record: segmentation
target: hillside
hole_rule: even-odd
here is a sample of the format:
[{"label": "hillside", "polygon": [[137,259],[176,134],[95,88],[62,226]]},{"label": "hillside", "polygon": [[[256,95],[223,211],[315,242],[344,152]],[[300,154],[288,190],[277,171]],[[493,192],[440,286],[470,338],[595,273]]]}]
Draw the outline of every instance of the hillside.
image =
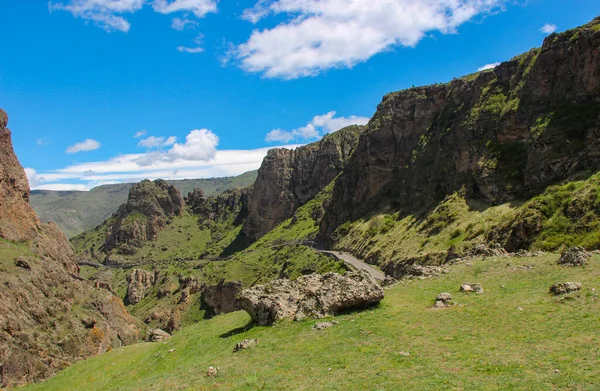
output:
[{"label": "hillside", "polygon": [[[166,342],[156,344],[144,343],[114,351],[72,366],[44,384],[27,387],[27,390],[200,390],[286,390],[455,390],[467,388],[477,390],[545,390],[550,389],[597,390],[600,371],[597,364],[599,338],[596,321],[600,313],[598,292],[600,257],[596,255],[585,268],[568,268],[556,265],[557,255],[548,255],[543,257],[506,259],[502,258],[477,259],[453,266],[449,273],[436,278],[408,280],[386,291],[386,297],[379,306],[370,310],[349,313],[334,318],[340,323],[319,332],[311,328],[318,321],[284,322],[272,327],[251,327],[247,313],[239,312],[220,316],[183,329]],[[549,285],[563,281],[577,281],[583,284],[582,291],[561,298],[548,294]],[[458,305],[447,309],[433,309],[434,298],[441,292],[449,292]],[[486,291],[482,294],[459,293],[457,288],[466,281],[480,282]],[[255,348],[232,353],[235,343],[255,337],[260,341]],[[214,379],[205,375],[209,366],[219,367],[219,373]]]},{"label": "hillside", "polygon": [[137,342],[143,331],[141,324],[128,313],[120,299],[104,286],[96,285],[80,276],[73,251],[66,237],[54,224],[42,224],[29,205],[29,188],[25,172],[14,153],[7,114],[0,108],[0,387],[9,387],[27,382],[40,381],[78,360],[129,344]]},{"label": "hillside", "polygon": [[[111,216],[121,204],[126,202],[129,189],[135,184],[131,183],[121,184],[107,185],[96,187],[86,192],[82,191],[59,191],[35,190],[31,192],[31,205],[43,222],[55,222],[70,238],[95,227]],[[256,178],[257,171],[251,171],[235,177],[175,180],[168,182],[175,186],[183,195],[197,188],[202,188],[207,196],[220,193],[228,189],[241,188],[251,185]]]}]

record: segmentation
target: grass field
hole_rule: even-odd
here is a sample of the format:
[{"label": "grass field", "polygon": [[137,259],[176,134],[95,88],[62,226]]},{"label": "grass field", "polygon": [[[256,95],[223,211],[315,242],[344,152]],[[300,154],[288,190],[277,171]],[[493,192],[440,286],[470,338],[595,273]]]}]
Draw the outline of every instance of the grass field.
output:
[{"label": "grass field", "polygon": [[[436,278],[404,282],[386,291],[386,297],[378,307],[335,317],[340,323],[323,331],[311,330],[315,321],[283,322],[271,327],[251,327],[249,318],[243,311],[224,315],[186,327],[164,343],[144,343],[119,349],[74,365],[43,384],[28,386],[27,390],[424,390],[600,390],[600,334],[597,329],[600,316],[600,256],[596,255],[584,268],[567,268],[556,265],[557,255],[550,254],[539,258],[493,258],[455,265],[448,273]],[[548,294],[548,289],[554,282],[574,281],[583,283],[583,290],[562,301]],[[442,291],[450,292],[458,305],[447,309],[431,309],[435,296]],[[458,293],[459,285],[465,282],[480,282],[486,291],[482,295]],[[232,353],[235,343],[248,338],[258,338],[261,342],[253,349]],[[205,376],[210,364],[220,368],[215,379]]]}]

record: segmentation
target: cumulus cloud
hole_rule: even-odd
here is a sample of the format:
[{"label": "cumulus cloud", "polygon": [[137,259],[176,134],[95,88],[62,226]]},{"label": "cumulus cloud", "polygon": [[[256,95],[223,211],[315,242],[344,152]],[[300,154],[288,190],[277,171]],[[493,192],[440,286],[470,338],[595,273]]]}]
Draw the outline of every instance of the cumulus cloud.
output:
[{"label": "cumulus cloud", "polygon": [[554,33],[557,29],[557,27],[555,24],[551,24],[545,23],[540,29],[541,32],[545,34],[550,34]]},{"label": "cumulus cloud", "polygon": [[147,132],[146,130],[141,130],[137,132],[136,132],[134,136],[134,138],[139,138],[144,136],[148,133]]},{"label": "cumulus cloud", "polygon": [[86,139],[85,141],[77,143],[68,147],[66,151],[67,153],[72,154],[87,151],[91,151],[99,149],[101,147],[101,143],[95,140],[91,139]]},{"label": "cumulus cloud", "polygon": [[493,69],[500,65],[500,62],[494,62],[496,63],[492,63],[484,65],[483,66],[478,68],[477,71],[481,71]]},{"label": "cumulus cloud", "polygon": [[456,32],[457,27],[479,15],[487,14],[501,8],[508,0],[352,0],[261,0],[252,8],[244,11],[244,17],[254,23],[270,16],[277,16],[276,21],[285,20],[270,28],[254,30],[248,40],[239,46],[230,54],[246,71],[262,73],[265,77],[292,78],[314,75],[331,68],[349,68],[395,46],[415,46],[428,32],[437,31],[445,34]]},{"label": "cumulus cloud", "polygon": [[[124,15],[134,13],[142,9],[145,4],[151,4],[155,12],[166,14],[177,12],[190,12],[198,18],[204,17],[208,13],[217,11],[217,4],[216,0],[155,0],[151,1],[147,0],[65,0],[61,2],[50,2],[49,7],[50,11],[59,10],[66,11],[78,18],[90,21],[109,32],[115,31],[128,32],[130,28],[130,23],[125,19]],[[181,26],[176,21],[174,25]],[[196,23],[189,20],[188,23]]]},{"label": "cumulus cloud", "polygon": [[335,117],[336,113],[334,110],[326,114],[315,116],[307,125],[290,131],[286,131],[281,129],[275,129],[269,132],[266,136],[265,141],[270,142],[289,142],[293,140],[310,140],[320,138],[323,133],[330,133],[338,130],[350,125],[364,125],[368,123],[369,118],[356,116],[342,117]]},{"label": "cumulus cloud", "polygon": [[30,188],[34,189],[38,185],[45,180],[45,178],[41,176],[38,175],[35,169],[29,167],[24,169],[25,172],[29,183]]},{"label": "cumulus cloud", "polygon": [[185,143],[181,144],[175,142],[177,138],[170,137],[166,140],[162,137],[150,137],[141,141],[146,141],[142,146],[149,148],[163,147],[169,145],[173,146],[167,151],[156,151],[145,154],[136,159],[136,163],[141,166],[149,166],[154,165],[160,162],[171,162],[179,160],[194,161],[207,161],[213,159],[216,153],[219,140],[218,136],[207,129],[197,129],[191,131],[186,137]]}]

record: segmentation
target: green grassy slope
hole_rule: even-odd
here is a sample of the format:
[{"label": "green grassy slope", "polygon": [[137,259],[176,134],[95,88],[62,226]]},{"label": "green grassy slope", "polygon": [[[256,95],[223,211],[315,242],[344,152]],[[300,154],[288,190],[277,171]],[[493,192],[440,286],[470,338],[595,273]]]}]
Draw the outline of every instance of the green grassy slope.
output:
[{"label": "green grassy slope", "polygon": [[[119,206],[127,201],[128,191],[134,184],[123,184],[105,185],[94,188],[87,192],[77,191],[48,191],[44,190],[32,191],[30,202],[40,219],[45,222],[55,222],[70,238],[97,226],[113,214]],[[202,188],[207,197],[234,188],[243,188],[253,184],[258,171],[251,171],[234,177],[199,179],[191,179],[167,181],[177,187],[184,197],[195,188]]]},{"label": "green grassy slope", "polygon": [[[595,256],[585,268],[567,268],[556,265],[557,255],[548,255],[540,258],[488,259],[454,266],[449,273],[436,278],[406,282],[386,291],[386,297],[377,308],[338,316],[339,325],[319,332],[310,329],[316,321],[284,322],[271,327],[250,327],[248,316],[243,312],[219,316],[183,329],[165,343],[145,343],[116,350],[74,365],[43,384],[30,386],[25,390],[234,390],[463,390],[596,390],[600,385],[600,368],[597,364],[600,342],[597,325],[600,308],[598,293],[600,277],[600,256]],[[548,294],[548,286],[561,281],[583,282],[583,290],[563,302]],[[442,291],[450,292],[459,306],[435,311],[431,308],[435,296]],[[459,285],[465,282],[480,282],[486,291],[482,295],[458,293]],[[249,338],[258,338],[261,342],[254,349],[231,353],[234,343]],[[204,376],[209,365],[220,367],[219,375],[214,379]],[[531,270],[516,268],[524,264],[532,266]]]},{"label": "green grassy slope", "polygon": [[433,208],[407,213],[400,211],[382,210],[364,218],[342,224],[334,234],[334,246],[381,265],[418,261],[424,263],[441,263],[445,261],[448,250],[453,245],[455,253],[461,254],[478,244],[499,243],[513,251],[520,249],[555,251],[564,246],[582,245],[589,250],[600,249],[600,172],[564,184],[549,187],[542,193],[526,201],[516,201],[500,205],[492,205],[476,200],[466,199],[461,192],[453,194]]}]

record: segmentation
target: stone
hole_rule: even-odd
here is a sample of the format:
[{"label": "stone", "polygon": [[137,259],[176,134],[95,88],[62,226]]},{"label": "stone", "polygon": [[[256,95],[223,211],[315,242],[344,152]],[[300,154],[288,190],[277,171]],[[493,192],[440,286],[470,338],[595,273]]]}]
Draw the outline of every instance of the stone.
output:
[{"label": "stone", "polygon": [[308,318],[321,318],[328,315],[334,315],[344,310],[364,308],[378,303],[384,298],[384,291],[369,272],[363,270],[354,272],[349,272],[342,275],[335,273],[328,273],[323,275],[315,274],[301,277],[294,281],[283,279],[273,281],[269,284],[246,289],[240,295],[239,299],[240,305],[252,318],[258,325],[270,325],[279,320],[287,318],[297,320]]},{"label": "stone", "polygon": [[388,275],[385,275],[385,277],[384,281],[380,284],[384,287],[389,287],[397,284],[398,282],[398,280]]},{"label": "stone", "polygon": [[212,367],[214,366],[209,366],[208,370],[207,371],[207,376],[210,377],[216,377],[218,373],[218,368]]},{"label": "stone", "polygon": [[21,256],[15,261],[15,265],[18,267],[25,268],[23,269],[31,270],[31,265],[30,267],[29,263],[25,257]]},{"label": "stone", "polygon": [[481,284],[477,283],[465,283],[461,285],[460,290],[462,292],[466,292],[483,293],[484,289],[482,288]]},{"label": "stone", "polygon": [[210,308],[215,315],[233,312],[241,309],[240,305],[238,301],[238,296],[242,290],[242,283],[239,281],[225,281],[223,278],[216,286],[206,286],[202,292],[201,299],[204,308]]},{"label": "stone", "polygon": [[445,302],[452,301],[452,298],[450,293],[444,292],[439,294],[438,294],[436,298],[436,301],[440,301]]},{"label": "stone", "polygon": [[581,247],[571,247],[562,253],[558,261],[558,265],[569,266],[583,266],[591,258],[591,254]]},{"label": "stone", "polygon": [[168,333],[160,329],[154,329],[150,331],[148,338],[148,342],[162,342],[170,338],[172,336]]},{"label": "stone", "polygon": [[325,329],[333,326],[335,324],[331,322],[319,322],[313,326],[313,329],[317,330],[317,331]]},{"label": "stone", "polygon": [[233,350],[233,354],[243,349],[247,349],[251,348],[255,346],[259,343],[259,339],[248,339],[241,342],[238,342],[235,346]]},{"label": "stone", "polygon": [[550,293],[554,294],[555,295],[560,295],[576,291],[580,291],[582,287],[582,284],[577,282],[567,282],[565,283],[559,283],[552,285],[549,289]]}]

